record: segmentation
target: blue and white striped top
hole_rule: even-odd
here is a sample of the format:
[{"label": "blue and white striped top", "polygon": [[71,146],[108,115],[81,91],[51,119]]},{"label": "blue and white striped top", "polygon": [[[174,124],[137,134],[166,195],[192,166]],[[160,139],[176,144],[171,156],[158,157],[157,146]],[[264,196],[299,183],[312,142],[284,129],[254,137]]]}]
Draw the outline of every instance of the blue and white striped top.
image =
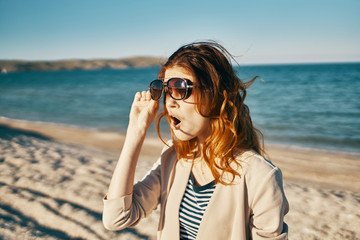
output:
[{"label": "blue and white striped top", "polygon": [[206,209],[212,195],[215,189],[215,180],[203,186],[196,186],[194,178],[191,172],[189,179],[183,198],[181,202],[179,211],[180,233],[180,239],[186,240],[189,239],[196,239],[199,227],[204,213]]}]

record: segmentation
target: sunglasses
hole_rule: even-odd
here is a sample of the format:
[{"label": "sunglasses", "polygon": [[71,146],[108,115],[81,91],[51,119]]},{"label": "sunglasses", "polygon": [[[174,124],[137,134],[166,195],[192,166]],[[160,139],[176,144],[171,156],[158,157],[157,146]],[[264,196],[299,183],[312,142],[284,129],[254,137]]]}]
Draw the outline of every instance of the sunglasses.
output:
[{"label": "sunglasses", "polygon": [[155,80],[150,83],[150,88],[151,98],[154,100],[159,100],[163,94],[164,90],[169,93],[170,97],[176,100],[181,100],[189,98],[194,87],[193,84],[190,80],[181,78],[172,78],[167,81],[168,82],[164,82],[161,80]]}]

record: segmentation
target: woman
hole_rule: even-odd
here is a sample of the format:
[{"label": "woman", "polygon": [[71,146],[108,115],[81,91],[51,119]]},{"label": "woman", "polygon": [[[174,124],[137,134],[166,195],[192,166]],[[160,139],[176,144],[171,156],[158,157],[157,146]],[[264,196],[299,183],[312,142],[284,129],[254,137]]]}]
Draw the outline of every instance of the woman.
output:
[{"label": "woman", "polygon": [[[284,216],[288,211],[288,203],[283,191],[281,171],[262,157],[261,133],[253,127],[248,108],[244,103],[246,95],[246,87],[256,79],[244,84],[236,75],[230,61],[231,55],[219,44],[212,42],[198,42],[181,47],[171,56],[158,73],[158,79],[150,83],[150,91],[136,93],[132,107],[124,146],[112,178],[107,195],[104,199],[103,221],[106,228],[112,230],[118,230],[136,225],[142,218],[148,216],[160,203],[160,219],[158,227],[158,239],[287,239],[287,226],[283,221]],[[151,170],[142,180],[134,185],[134,175],[138,157],[148,128],[155,118],[159,105],[159,99],[164,96],[164,111],[157,120],[157,129],[159,134],[159,124],[161,117],[166,117],[171,128],[172,140],[166,144],[160,157]]]}]

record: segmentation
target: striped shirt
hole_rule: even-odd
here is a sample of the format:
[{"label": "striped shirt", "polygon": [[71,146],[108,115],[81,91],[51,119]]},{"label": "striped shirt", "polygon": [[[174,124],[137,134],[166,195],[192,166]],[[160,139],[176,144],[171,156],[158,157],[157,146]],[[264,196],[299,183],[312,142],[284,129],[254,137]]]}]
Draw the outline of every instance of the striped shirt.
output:
[{"label": "striped shirt", "polygon": [[192,173],[191,173],[186,189],[181,202],[179,211],[180,233],[180,238],[185,240],[190,239],[196,239],[199,227],[204,213],[206,209],[212,195],[215,189],[215,180],[203,186],[196,186],[194,178]]}]

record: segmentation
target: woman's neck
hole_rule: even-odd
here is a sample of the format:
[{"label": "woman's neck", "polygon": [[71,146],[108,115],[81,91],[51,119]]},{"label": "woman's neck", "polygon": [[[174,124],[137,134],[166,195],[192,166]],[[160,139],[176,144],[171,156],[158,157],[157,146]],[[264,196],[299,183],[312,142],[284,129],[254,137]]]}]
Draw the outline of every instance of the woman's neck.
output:
[{"label": "woman's neck", "polygon": [[195,156],[193,161],[192,170],[191,170],[193,174],[195,180],[195,184],[199,186],[202,186],[207,184],[213,181],[214,179],[214,177],[211,171],[202,155],[203,154],[197,154],[200,156]]}]

